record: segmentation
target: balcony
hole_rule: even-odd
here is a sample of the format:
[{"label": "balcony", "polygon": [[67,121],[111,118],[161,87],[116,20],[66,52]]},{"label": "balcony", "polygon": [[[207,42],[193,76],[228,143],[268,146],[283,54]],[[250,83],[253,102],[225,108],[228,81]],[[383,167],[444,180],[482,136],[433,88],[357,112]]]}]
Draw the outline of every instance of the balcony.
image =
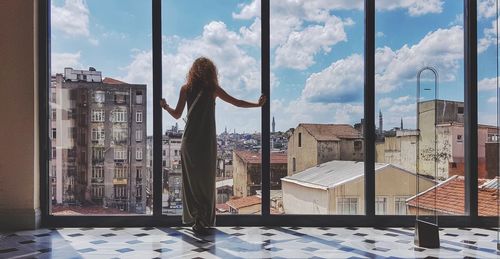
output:
[{"label": "balcony", "polygon": [[113,185],[127,185],[128,183],[127,179],[123,178],[114,178],[112,182],[113,182]]}]

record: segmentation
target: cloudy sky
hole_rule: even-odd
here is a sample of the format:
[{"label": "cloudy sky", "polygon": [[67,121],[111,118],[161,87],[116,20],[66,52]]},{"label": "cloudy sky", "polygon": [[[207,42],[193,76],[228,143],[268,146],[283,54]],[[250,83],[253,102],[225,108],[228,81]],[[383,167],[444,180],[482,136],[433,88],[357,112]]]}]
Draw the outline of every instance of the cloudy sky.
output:
[{"label": "cloudy sky", "polygon": [[[277,130],[285,130],[300,123],[357,123],[363,116],[363,0],[280,0],[271,3],[271,115],[275,117]],[[423,66],[434,66],[440,74],[439,99],[463,101],[463,2],[455,0],[378,0],[376,8],[376,114],[380,109],[384,115],[384,129],[398,126],[402,117],[407,128],[415,127],[416,73]],[[182,1],[164,0],[162,4],[163,64],[163,95],[173,107],[176,103],[179,89],[185,81],[186,73],[195,57],[206,56],[212,59],[218,67],[221,86],[236,97],[255,101],[260,94],[260,0],[186,0]],[[62,72],[64,67],[83,69],[93,66],[107,76],[133,83],[148,84],[148,133],[152,132],[152,105],[151,2],[140,0],[52,0],[52,73]],[[479,123],[496,124],[496,16],[494,0],[478,0]],[[260,109],[239,109],[217,101],[217,131],[255,132],[260,130]],[[422,89],[427,88],[433,89],[432,76],[424,72]],[[165,113],[163,119],[164,128],[168,128],[176,122]],[[423,98],[434,99],[432,91],[424,91]],[[183,120],[178,120],[180,127],[184,125]]]}]

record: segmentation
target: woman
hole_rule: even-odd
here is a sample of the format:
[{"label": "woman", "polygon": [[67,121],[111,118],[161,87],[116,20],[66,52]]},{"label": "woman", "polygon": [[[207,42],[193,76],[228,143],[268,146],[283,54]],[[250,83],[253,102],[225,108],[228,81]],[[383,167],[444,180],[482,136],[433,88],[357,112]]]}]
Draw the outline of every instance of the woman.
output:
[{"label": "woman", "polygon": [[247,108],[260,107],[266,102],[266,98],[263,94],[256,103],[237,99],[228,94],[219,86],[216,68],[212,61],[205,57],[201,57],[195,60],[187,75],[187,82],[181,88],[177,105],[175,109],[171,108],[163,98],[160,106],[176,119],[181,118],[186,102],[188,106],[187,121],[182,139],[181,150],[182,175],[183,183],[183,212],[182,219],[184,224],[193,224],[193,230],[195,234],[205,234],[208,227],[215,226],[215,199],[216,157],[217,153],[215,117],[215,100],[218,96],[222,100],[239,107]]}]

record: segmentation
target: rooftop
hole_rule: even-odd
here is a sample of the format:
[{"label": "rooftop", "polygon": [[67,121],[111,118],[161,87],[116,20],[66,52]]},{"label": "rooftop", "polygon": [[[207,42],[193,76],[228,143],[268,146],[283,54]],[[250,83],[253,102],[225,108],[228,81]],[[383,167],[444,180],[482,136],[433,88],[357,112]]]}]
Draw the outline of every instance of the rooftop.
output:
[{"label": "rooftop", "polygon": [[[454,176],[441,183],[407,200],[407,205],[438,212],[443,214],[462,215],[465,213],[464,207],[465,199],[465,181],[463,176]],[[497,216],[498,189],[489,187],[495,186],[496,179],[478,179],[478,204],[479,216]]]},{"label": "rooftop", "polygon": [[312,124],[300,123],[299,127],[301,126],[317,140],[320,141],[338,141],[341,139],[361,139],[362,137],[361,133],[357,130],[351,125],[345,124]]},{"label": "rooftop", "polygon": [[[289,182],[312,188],[324,189],[325,190],[337,186],[364,176],[364,162],[333,160],[307,169],[293,175],[282,178],[282,181]],[[393,167],[397,168],[403,172],[410,174],[415,174],[390,164],[382,163],[375,163],[375,172],[378,173],[382,169],[388,167]]]},{"label": "rooftop", "polygon": [[102,82],[106,84],[110,84],[114,85],[121,84],[129,84],[122,81],[115,79],[107,77],[105,78],[104,78]]},{"label": "rooftop", "polygon": [[[257,152],[238,150],[233,152],[245,162],[245,163],[250,164],[261,164],[261,153]],[[287,164],[287,153],[273,152],[271,154],[270,160],[271,159],[270,163],[273,164]]]},{"label": "rooftop", "polygon": [[228,200],[226,203],[229,207],[236,209],[240,209],[246,207],[252,206],[254,205],[261,204],[261,198],[255,195],[251,196],[249,196],[240,198],[236,198]]}]

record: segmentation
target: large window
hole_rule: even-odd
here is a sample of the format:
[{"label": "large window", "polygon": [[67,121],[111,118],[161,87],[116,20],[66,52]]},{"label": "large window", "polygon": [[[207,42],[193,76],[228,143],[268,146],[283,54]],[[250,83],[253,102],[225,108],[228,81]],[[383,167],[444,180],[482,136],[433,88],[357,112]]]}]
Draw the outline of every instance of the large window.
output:
[{"label": "large window", "polygon": [[[466,1],[443,0],[421,1],[371,1],[187,0],[48,0],[50,8],[50,79],[47,98],[40,103],[46,106],[47,128],[41,130],[48,138],[48,148],[41,147],[42,157],[48,157],[45,194],[50,222],[56,222],[65,215],[153,214],[153,203],[155,217],[135,217],[143,222],[178,222],[183,209],[182,156],[181,148],[187,108],[177,121],[157,105],[161,97],[175,108],[180,87],[186,83],[186,75],[193,61],[201,55],[210,58],[217,65],[220,86],[237,98],[256,102],[261,93],[270,93],[264,109],[240,109],[218,100],[216,104],[216,210],[221,224],[247,218],[231,214],[253,214],[263,222],[277,222],[276,217],[310,224],[307,217],[331,224],[342,221],[355,226],[354,219],[365,218],[383,225],[387,215],[440,214],[440,222],[456,223],[458,219],[470,220],[468,208],[478,207],[479,216],[496,216],[499,166],[498,87],[495,2],[487,0],[477,1],[478,17],[464,15]],[[478,107],[470,106],[464,88],[466,75],[475,75],[475,65],[467,62],[475,39],[465,39],[464,21],[477,20],[477,97]],[[471,201],[468,190],[476,176],[467,165],[477,165],[478,200]],[[466,121],[478,118],[477,139],[471,141]],[[410,224],[411,217],[395,217],[395,224]],[[466,152],[470,143],[477,144],[477,155]],[[482,218],[480,224],[489,224],[491,218]],[[475,85],[465,89],[475,94]],[[434,72],[440,76],[436,85]],[[420,86],[416,81],[420,70]]]},{"label": "large window", "polygon": [[[477,149],[478,197],[478,212],[479,216],[498,216],[498,181],[497,177],[500,177],[500,167],[499,163],[500,153],[500,137],[499,124],[500,120],[499,91],[498,70],[498,32],[497,25],[498,19],[496,10],[498,7],[496,1],[478,1],[477,35],[478,39],[478,95],[477,99],[478,107]],[[497,195],[491,195],[497,192]]]},{"label": "large window", "polygon": [[[195,59],[202,56],[211,59],[217,67],[220,85],[225,91],[239,99],[257,101],[261,93],[261,75],[260,0],[255,1],[252,14],[244,14],[240,13],[250,1],[242,0],[235,1],[203,0],[192,0],[184,1],[162,0],[163,64],[169,64],[163,67],[163,93],[168,103],[175,108],[180,88],[186,83],[186,75]],[[261,122],[260,109],[243,109],[235,107],[218,99],[216,103],[217,158],[216,165],[216,208],[218,214],[229,214],[230,210],[238,214],[261,214]],[[163,213],[177,215],[182,213],[182,185],[180,153],[181,137],[185,124],[186,108],[181,120],[174,120],[167,112],[163,113],[163,128],[166,129],[163,141]]]},{"label": "large window", "polygon": [[152,136],[152,127],[149,123],[153,114],[150,103],[152,85],[151,50],[151,1],[133,0],[50,0],[51,20],[51,78],[49,107],[51,111],[49,122],[54,133],[50,141],[55,152],[48,165],[53,168],[51,193],[52,201],[49,213],[53,215],[75,215],[152,214],[152,183],[151,174],[144,174],[147,178],[128,177],[128,172],[141,168],[152,169],[148,165],[152,157],[143,156],[146,152],[145,136]]},{"label": "large window", "polygon": [[[359,4],[332,4],[336,1],[325,1],[312,4],[308,1],[271,1],[270,11],[271,77],[270,99],[271,121],[271,169],[271,214],[364,214],[364,139],[363,135],[364,121],[363,79],[364,55],[363,34],[364,30],[363,15],[363,6]],[[337,201],[356,199],[355,209],[339,209]],[[245,11],[256,2],[252,2],[242,8],[240,15],[246,17]]]},{"label": "large window", "polygon": [[[409,215],[414,215],[418,209],[421,214],[464,215],[464,171],[464,151],[463,147],[464,123],[464,54],[463,3],[455,0],[444,0],[433,6],[426,4],[424,9],[417,5],[407,6],[408,2],[395,0],[391,9],[385,2],[376,1],[375,78],[376,94],[375,98],[376,132],[376,195],[386,197],[388,205],[385,210],[380,209],[380,200],[376,198],[376,214],[400,215],[404,212]],[[406,201],[407,210],[402,209],[401,196],[408,197]],[[436,85],[433,70],[437,73],[438,86]],[[420,85],[416,84],[420,70]],[[417,185],[417,172],[420,177]],[[437,189],[430,189],[437,184]],[[461,196],[454,192],[462,192]]]}]

